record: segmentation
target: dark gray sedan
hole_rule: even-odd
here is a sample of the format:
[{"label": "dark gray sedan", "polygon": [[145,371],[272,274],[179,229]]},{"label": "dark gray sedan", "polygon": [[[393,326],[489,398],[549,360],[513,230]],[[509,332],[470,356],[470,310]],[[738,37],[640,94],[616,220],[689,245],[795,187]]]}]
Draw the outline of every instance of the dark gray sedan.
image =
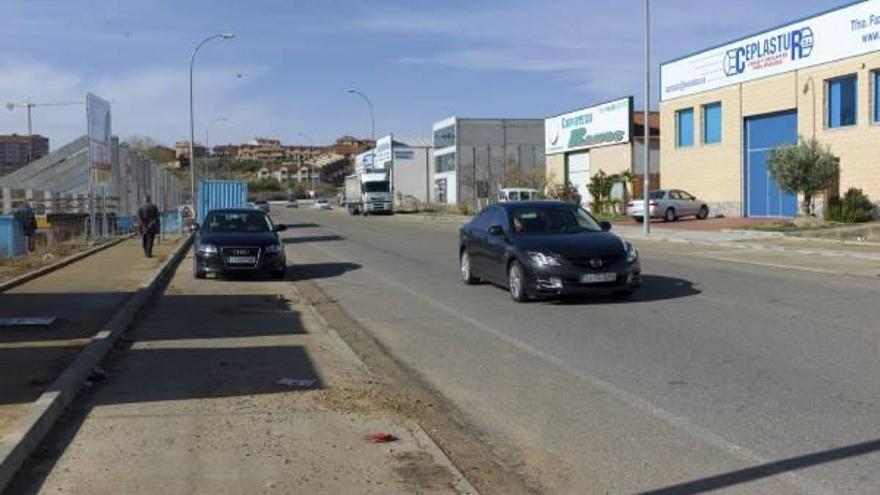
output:
[{"label": "dark gray sedan", "polygon": [[583,209],[574,204],[556,201],[532,201],[494,204],[486,208],[460,230],[459,263],[460,275],[465,285],[484,281],[506,287],[514,301],[521,302],[529,299],[602,293],[625,297],[630,295],[641,285],[641,270],[638,252],[632,244],[609,232],[611,226],[606,222],[599,222]]}]

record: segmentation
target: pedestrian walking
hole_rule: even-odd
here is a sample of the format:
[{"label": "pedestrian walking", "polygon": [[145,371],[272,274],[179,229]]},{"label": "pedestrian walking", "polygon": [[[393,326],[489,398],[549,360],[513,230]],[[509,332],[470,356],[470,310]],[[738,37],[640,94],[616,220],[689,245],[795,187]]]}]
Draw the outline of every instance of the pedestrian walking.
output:
[{"label": "pedestrian walking", "polygon": [[23,201],[16,209],[14,213],[14,217],[20,224],[24,235],[27,241],[27,247],[28,251],[35,251],[35,234],[37,229],[37,225],[35,213],[28,201]]},{"label": "pedestrian walking", "polygon": [[140,225],[144,254],[147,258],[151,258],[154,240],[160,229],[160,223],[159,212],[157,206],[151,202],[150,196],[147,196],[144,202],[138,210],[138,217]]}]

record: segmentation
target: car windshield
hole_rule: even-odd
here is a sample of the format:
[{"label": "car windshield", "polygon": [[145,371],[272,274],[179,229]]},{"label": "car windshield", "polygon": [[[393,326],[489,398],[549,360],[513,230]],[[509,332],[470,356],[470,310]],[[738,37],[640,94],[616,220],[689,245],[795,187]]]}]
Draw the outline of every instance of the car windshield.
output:
[{"label": "car windshield", "polygon": [[663,199],[665,194],[665,191],[659,190],[661,191],[650,191],[649,194],[649,199]]},{"label": "car windshield", "polygon": [[554,235],[587,232],[599,232],[603,230],[597,221],[588,213],[580,207],[564,205],[538,206],[520,207],[512,209],[511,216],[514,234],[523,235]]},{"label": "car windshield", "polygon": [[208,214],[205,223],[204,231],[215,233],[228,233],[239,232],[243,233],[256,232],[268,232],[272,231],[273,227],[268,217],[264,214],[260,212],[255,211],[253,212],[213,212]]}]

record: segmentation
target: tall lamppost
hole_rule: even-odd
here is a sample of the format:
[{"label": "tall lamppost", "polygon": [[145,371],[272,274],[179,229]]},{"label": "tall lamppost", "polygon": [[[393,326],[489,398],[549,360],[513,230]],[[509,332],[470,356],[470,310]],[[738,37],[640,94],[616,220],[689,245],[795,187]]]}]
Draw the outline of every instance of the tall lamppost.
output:
[{"label": "tall lamppost", "polygon": [[650,112],[651,78],[650,29],[650,0],[645,0],[645,86],[644,119],[643,127],[644,135],[644,171],[643,194],[643,216],[644,234],[649,235],[650,231],[649,191],[650,185]]},{"label": "tall lamppost", "polygon": [[[309,179],[312,191],[314,192],[316,188],[316,179],[314,176],[313,164],[309,162]],[[309,141],[310,145],[310,151],[314,151],[314,140],[307,134],[303,132],[299,132],[298,135],[304,137]]]},{"label": "tall lamppost", "polygon": [[346,93],[354,94],[359,96],[365,101],[368,106],[370,114],[371,122],[371,139],[373,142],[372,158],[372,162],[371,166],[375,168],[375,123],[374,108],[372,103],[370,99],[363,93],[355,89],[349,89]]},{"label": "tall lamppost", "polygon": [[225,117],[217,117],[208,124],[205,129],[205,137],[206,135],[205,143],[206,153],[205,151],[204,168],[203,174],[207,175],[208,168],[209,152],[210,148],[209,141],[209,132],[212,125],[219,122],[228,122],[229,119]]},{"label": "tall lamppost", "polygon": [[193,75],[195,58],[200,48],[211,40],[218,39],[231,39],[236,36],[232,33],[223,33],[207,37],[203,40],[193,49],[190,62],[189,81],[189,103],[190,125],[190,139],[189,146],[191,193],[191,199],[193,203],[192,209],[193,211],[193,219],[197,218],[195,188],[194,173],[195,164],[194,147],[194,114],[193,91]]}]

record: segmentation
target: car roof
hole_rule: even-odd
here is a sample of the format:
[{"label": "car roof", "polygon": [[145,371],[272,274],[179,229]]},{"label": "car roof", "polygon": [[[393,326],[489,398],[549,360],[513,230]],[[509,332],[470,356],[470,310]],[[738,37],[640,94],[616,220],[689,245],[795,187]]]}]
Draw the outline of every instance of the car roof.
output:
[{"label": "car roof", "polygon": [[555,206],[578,206],[573,203],[557,200],[534,200],[530,201],[507,202],[495,203],[492,205],[506,209],[525,207]]},{"label": "car roof", "polygon": [[261,211],[248,208],[224,208],[222,209],[213,209],[208,212],[208,214],[215,213],[249,213],[266,214]]}]

